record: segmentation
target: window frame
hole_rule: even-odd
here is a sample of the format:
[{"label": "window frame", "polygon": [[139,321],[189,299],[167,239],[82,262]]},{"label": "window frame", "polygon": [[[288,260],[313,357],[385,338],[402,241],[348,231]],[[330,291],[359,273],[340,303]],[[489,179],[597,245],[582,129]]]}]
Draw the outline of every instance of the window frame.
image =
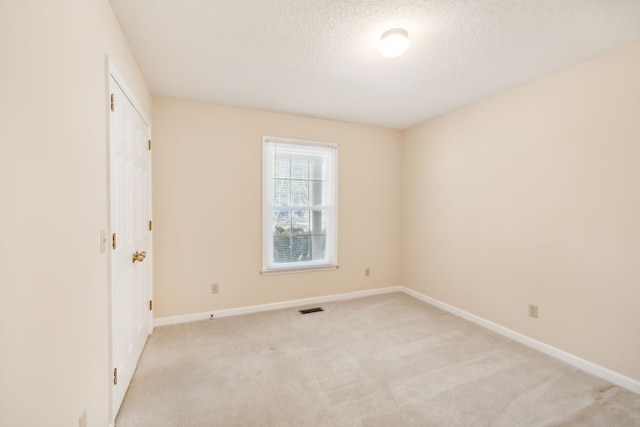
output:
[{"label": "window frame", "polygon": [[[330,270],[339,268],[338,259],[338,145],[332,143],[264,136],[263,141],[262,188],[262,267],[261,274],[265,275],[290,273],[307,271]],[[317,260],[289,262],[274,262],[274,211],[284,207],[274,202],[273,191],[274,184],[273,148],[279,144],[284,149],[298,150],[311,154],[315,151],[326,154],[327,163],[324,168],[326,183],[327,199],[323,205],[313,205],[311,200],[307,205],[299,205],[309,210],[321,210],[327,214],[325,226],[326,230],[325,252],[326,256],[321,260]],[[286,209],[293,209],[292,205]]]}]

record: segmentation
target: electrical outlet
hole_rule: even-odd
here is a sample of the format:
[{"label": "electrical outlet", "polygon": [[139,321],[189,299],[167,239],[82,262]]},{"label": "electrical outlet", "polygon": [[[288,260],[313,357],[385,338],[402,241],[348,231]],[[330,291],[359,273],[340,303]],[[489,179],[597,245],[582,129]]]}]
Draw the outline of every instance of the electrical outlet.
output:
[{"label": "electrical outlet", "polygon": [[529,304],[529,316],[533,318],[538,318],[538,306],[533,304]]},{"label": "electrical outlet", "polygon": [[370,268],[366,267],[368,268],[365,268],[364,272],[364,276],[370,276]]},{"label": "electrical outlet", "polygon": [[219,293],[219,284],[217,283],[213,283],[211,286],[211,290],[212,294],[216,294]]}]

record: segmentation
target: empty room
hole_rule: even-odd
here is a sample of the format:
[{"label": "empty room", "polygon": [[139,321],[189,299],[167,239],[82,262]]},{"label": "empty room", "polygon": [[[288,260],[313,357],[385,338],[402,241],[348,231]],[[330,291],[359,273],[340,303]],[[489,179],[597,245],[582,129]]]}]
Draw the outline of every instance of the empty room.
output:
[{"label": "empty room", "polygon": [[0,166],[0,427],[359,426],[640,426],[640,2],[635,0],[412,0],[234,0],[1,0],[0,5],[1,89]]}]

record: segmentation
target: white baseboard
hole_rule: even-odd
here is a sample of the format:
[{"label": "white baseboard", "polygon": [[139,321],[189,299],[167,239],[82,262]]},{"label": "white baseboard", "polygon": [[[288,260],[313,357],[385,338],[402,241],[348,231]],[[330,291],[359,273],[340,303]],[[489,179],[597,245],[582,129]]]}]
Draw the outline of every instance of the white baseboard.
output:
[{"label": "white baseboard", "polygon": [[598,377],[602,378],[612,383],[629,390],[640,395],[640,381],[638,381],[601,366],[583,359],[539,341],[492,322],[480,317],[457,308],[425,295],[412,289],[400,286],[401,291],[416,298],[481,326],[506,337],[530,347]]},{"label": "white baseboard", "polygon": [[212,314],[214,314],[214,310],[210,312],[206,312],[196,313],[185,315],[172,316],[156,318],[153,321],[153,327],[165,326],[178,324],[209,319]]},{"label": "white baseboard", "polygon": [[334,301],[366,297],[369,296],[403,291],[403,287],[396,286],[362,291],[307,298],[274,303],[235,308],[231,309],[219,310],[177,316],[165,317],[154,319],[153,326],[157,327],[210,319],[212,314],[216,318],[226,317],[289,308]]}]

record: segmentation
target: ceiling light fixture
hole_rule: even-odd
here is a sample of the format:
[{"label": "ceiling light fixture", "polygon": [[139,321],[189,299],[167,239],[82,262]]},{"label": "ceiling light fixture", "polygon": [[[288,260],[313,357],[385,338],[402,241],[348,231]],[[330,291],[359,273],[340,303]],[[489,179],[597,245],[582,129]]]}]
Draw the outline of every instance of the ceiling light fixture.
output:
[{"label": "ceiling light fixture", "polygon": [[379,46],[379,52],[386,57],[396,57],[402,55],[407,49],[409,45],[408,37],[408,33],[405,29],[395,28],[387,31],[382,34]]}]

